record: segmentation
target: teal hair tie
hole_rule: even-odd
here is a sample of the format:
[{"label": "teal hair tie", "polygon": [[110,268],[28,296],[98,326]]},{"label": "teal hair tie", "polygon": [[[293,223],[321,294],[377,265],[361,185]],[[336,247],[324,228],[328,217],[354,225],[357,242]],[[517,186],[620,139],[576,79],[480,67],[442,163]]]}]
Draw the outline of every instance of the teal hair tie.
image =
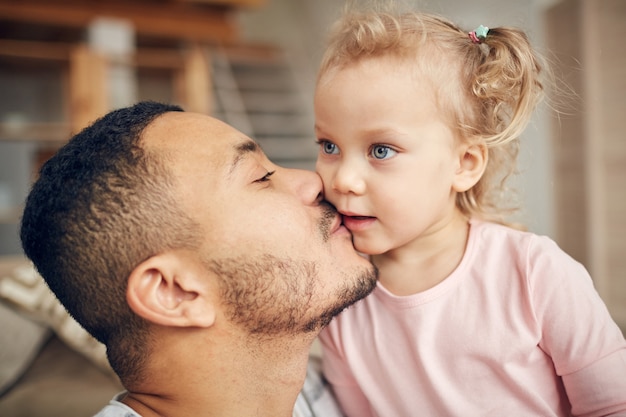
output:
[{"label": "teal hair tie", "polygon": [[469,32],[468,36],[472,41],[474,43],[478,44],[482,43],[485,39],[489,31],[489,28],[482,25],[481,25],[473,31]]}]

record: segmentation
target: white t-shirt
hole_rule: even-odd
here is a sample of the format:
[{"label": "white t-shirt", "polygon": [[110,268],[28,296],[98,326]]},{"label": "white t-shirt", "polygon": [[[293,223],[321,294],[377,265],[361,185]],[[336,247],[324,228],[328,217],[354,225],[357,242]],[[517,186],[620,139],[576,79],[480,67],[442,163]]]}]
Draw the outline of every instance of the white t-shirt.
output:
[{"label": "white t-shirt", "polygon": [[118,401],[127,393],[121,392],[114,397],[101,411],[97,413],[94,417],[142,417],[128,406]]}]

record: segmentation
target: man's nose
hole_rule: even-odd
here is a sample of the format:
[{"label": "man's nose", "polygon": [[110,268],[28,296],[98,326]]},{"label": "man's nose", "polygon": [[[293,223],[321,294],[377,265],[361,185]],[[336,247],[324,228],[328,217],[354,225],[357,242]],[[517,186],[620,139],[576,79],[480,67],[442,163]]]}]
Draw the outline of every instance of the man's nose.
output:
[{"label": "man's nose", "polygon": [[287,169],[286,174],[290,180],[289,181],[294,191],[302,201],[308,204],[318,203],[323,197],[323,184],[319,175],[314,171],[298,169]]}]

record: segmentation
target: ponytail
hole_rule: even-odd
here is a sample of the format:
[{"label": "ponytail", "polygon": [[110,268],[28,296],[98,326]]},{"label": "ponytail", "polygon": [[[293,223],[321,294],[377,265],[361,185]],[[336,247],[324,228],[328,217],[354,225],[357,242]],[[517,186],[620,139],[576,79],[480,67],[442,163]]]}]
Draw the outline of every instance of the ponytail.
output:
[{"label": "ponytail", "polygon": [[519,138],[527,126],[537,105],[543,97],[544,91],[542,80],[544,66],[541,59],[533,49],[525,33],[519,29],[502,27],[488,30],[486,36],[478,42],[472,41],[471,32],[466,43],[467,61],[463,77],[469,96],[470,103],[477,111],[473,112],[460,128],[468,138],[475,138],[487,145],[489,161],[483,176],[473,188],[458,196],[457,204],[467,216],[479,216],[488,220],[506,223],[504,218],[516,209],[513,207],[504,208],[504,198],[507,197],[506,180],[516,172],[516,163],[519,150]]},{"label": "ponytail", "polygon": [[495,146],[518,138],[527,125],[537,104],[543,96],[543,88],[540,78],[542,68],[539,58],[534,52],[524,32],[514,28],[497,28],[489,30],[485,39],[479,46],[468,43],[468,47],[475,50],[480,56],[474,70],[473,77],[470,81],[471,91],[475,98],[480,104],[481,113],[479,122],[485,129],[481,134],[488,144]]}]

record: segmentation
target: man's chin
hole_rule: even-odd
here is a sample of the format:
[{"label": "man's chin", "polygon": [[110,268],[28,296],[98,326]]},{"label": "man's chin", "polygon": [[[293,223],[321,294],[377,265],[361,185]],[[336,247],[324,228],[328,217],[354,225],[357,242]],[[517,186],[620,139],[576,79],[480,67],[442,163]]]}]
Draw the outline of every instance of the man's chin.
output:
[{"label": "man's chin", "polygon": [[343,289],[338,298],[337,302],[316,319],[309,322],[305,328],[308,331],[318,331],[330,324],[333,318],[337,316],[347,308],[366,297],[375,289],[378,276],[378,269],[374,266],[370,264],[368,266],[358,278],[356,282],[352,285]]}]

